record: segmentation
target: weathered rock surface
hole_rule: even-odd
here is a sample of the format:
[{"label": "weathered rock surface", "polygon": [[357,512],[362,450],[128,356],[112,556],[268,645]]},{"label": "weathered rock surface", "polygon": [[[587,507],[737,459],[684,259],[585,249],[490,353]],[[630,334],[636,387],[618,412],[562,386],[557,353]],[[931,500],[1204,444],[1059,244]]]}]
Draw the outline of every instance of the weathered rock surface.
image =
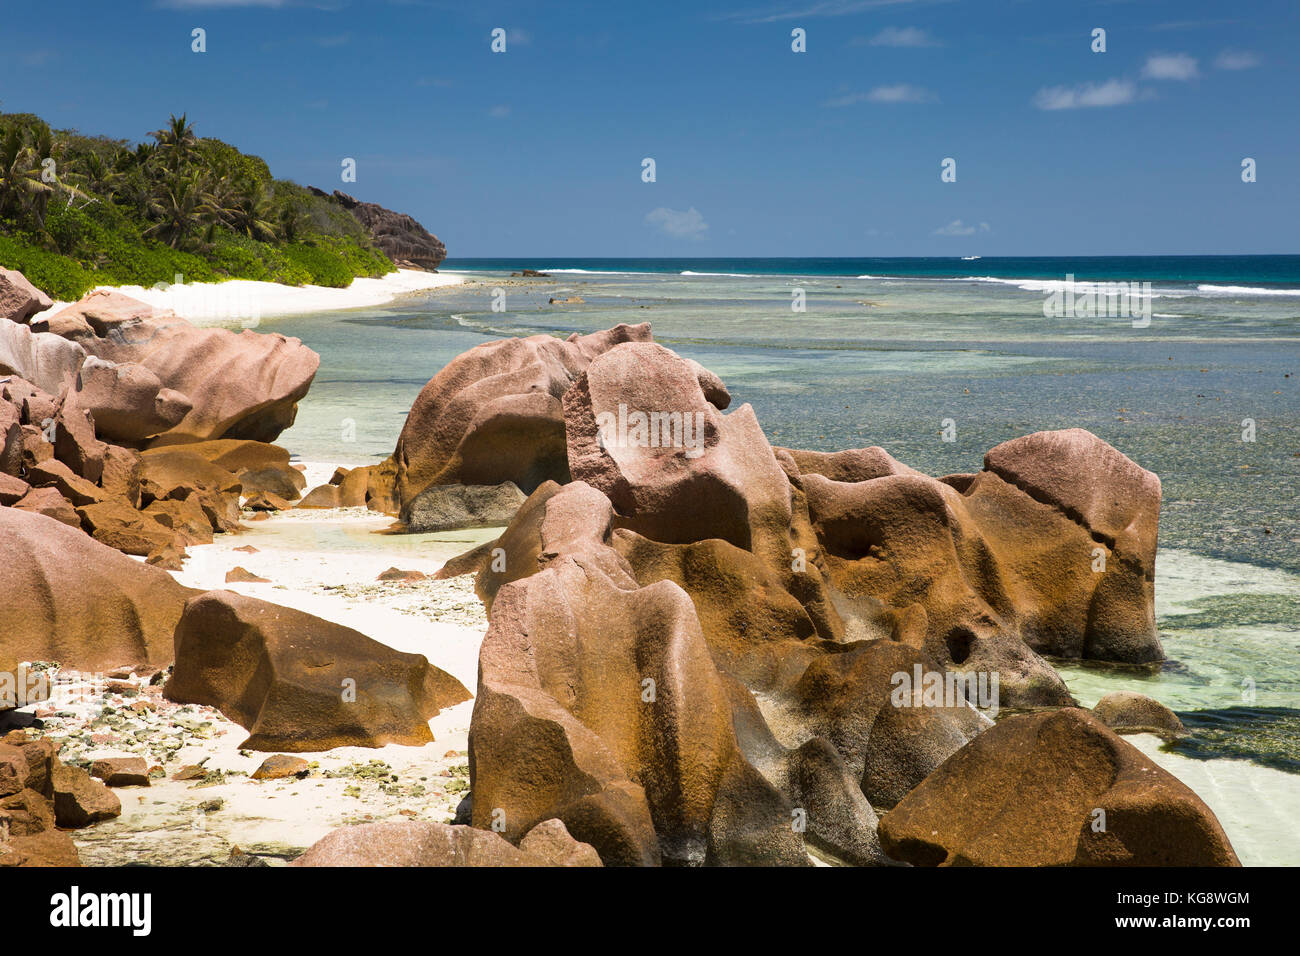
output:
[{"label": "weathered rock surface", "polygon": [[789,826],[790,807],[741,756],[731,724],[730,705],[687,595],[670,582],[639,588],[625,563],[602,540],[614,515],[606,498],[584,483],[574,483],[548,500],[543,521],[543,553],[556,555],[541,571],[500,588],[493,603],[492,622],[480,652],[480,677],[469,743],[474,825],[487,827],[494,807],[504,811],[507,838],[519,839],[535,825],[554,816],[578,839],[592,844],[606,863],[735,861],[799,863],[804,859],[801,839]]},{"label": "weathered rock surface", "polygon": [[796,449],[775,448],[778,455],[782,453],[789,455],[797,467],[797,474],[817,474],[833,481],[853,483],[894,475],[925,476],[919,472],[896,460],[883,449],[875,446],[866,448],[846,450],[828,453]]},{"label": "weathered rock surface", "polygon": [[115,499],[78,507],[76,511],[84,529],[96,540],[125,554],[146,557],[158,550],[172,545],[175,539],[173,531],[150,515],[136,510],[125,500]]},{"label": "weathered rock surface", "polygon": [[602,866],[601,859],[592,846],[574,840],[561,820],[553,819],[541,823],[531,829],[520,842],[519,848],[522,852],[540,857],[553,866],[596,867]]},{"label": "weathered rock surface", "polygon": [[171,532],[173,546],[178,548],[213,543],[213,526],[196,495],[181,499],[155,499],[140,512]]},{"label": "weathered rock surface", "polygon": [[[1066,655],[1139,664],[1164,658],[1154,621],[1154,575],[1161,480],[1088,431],[1077,429],[1036,433],[998,445],[987,453],[984,468],[1037,501],[1041,501],[1075,524],[1090,537],[1104,560],[1087,609],[1088,623],[1080,640],[1063,649],[1051,648],[1048,640],[1034,635],[1026,638],[1032,647]],[[1069,563],[1073,572],[1079,563],[1073,556]]]},{"label": "weathered rock surface", "polygon": [[261,511],[266,512],[287,510],[293,506],[290,502],[270,492],[257,492],[245,499],[243,506],[246,510]]},{"label": "weathered rock surface", "polygon": [[310,509],[318,508],[323,509],[343,507],[340,499],[338,486],[330,484],[325,484],[312,489],[299,500],[295,506],[299,508]]},{"label": "weathered rock surface", "polygon": [[148,766],[143,758],[130,756],[118,756],[97,759],[92,762],[90,769],[90,775],[110,787],[141,786],[149,786]]},{"label": "weathered rock surface", "polygon": [[0,267],[0,319],[7,319],[16,323],[25,323],[35,314],[52,307],[53,302],[47,295],[37,288],[20,272]]},{"label": "weathered rock surface", "polygon": [[[583,482],[532,497],[499,542],[511,580],[495,583],[490,627],[480,654],[480,682],[470,734],[474,824],[484,826],[493,807],[505,810],[508,839],[553,816],[578,839],[593,844],[607,865],[655,863],[805,863],[805,840],[833,857],[860,863],[884,862],[875,833],[876,817],[862,789],[869,768],[887,784],[896,781],[881,768],[891,760],[901,764],[897,777],[912,785],[983,728],[984,719],[967,709],[881,719],[889,695],[888,667],[909,667],[923,659],[912,649],[892,644],[895,656],[875,667],[876,687],[854,672],[841,677],[842,714],[825,705],[826,681],[799,684],[800,671],[828,654],[810,625],[806,643],[790,635],[753,634],[754,654],[763,658],[780,639],[787,640],[787,674],[768,677],[768,692],[782,699],[761,715],[749,690],[715,665],[716,647],[741,643],[720,617],[702,629],[703,612],[671,579],[639,584],[635,567],[612,546],[617,519],[608,498]],[[824,718],[816,726],[799,712],[802,706]],[[806,820],[806,834],[791,827],[792,818]],[[848,705],[874,697],[864,713]]]},{"label": "weathered rock surface", "polygon": [[277,754],[267,758],[252,775],[252,779],[259,780],[281,779],[293,776],[305,776],[310,771],[310,765],[305,759],[284,754]]},{"label": "weathered rock surface", "polygon": [[507,526],[527,498],[513,482],[508,481],[498,485],[434,485],[427,488],[404,506],[401,513],[401,519],[407,530],[413,532],[433,532],[473,528]]},{"label": "weathered rock surface", "polygon": [[[897,806],[992,724],[971,706],[1072,705],[1066,686],[1038,651],[1076,657],[1160,654],[1138,638],[1151,596],[1140,585],[1145,564],[1111,558],[1121,538],[1131,553],[1153,556],[1156,498],[1142,470],[1090,436],[1030,443],[992,456],[1000,471],[933,479],[872,448],[829,454],[770,448],[748,406],[721,415],[730,400],[724,386],[670,351],[640,338],[601,349],[578,370],[562,398],[569,473],[537,485],[500,537],[447,563],[439,578],[477,569],[476,589],[490,610],[471,734],[472,820],[483,827],[492,809],[504,810],[512,841],[548,817],[559,820],[608,864],[802,862],[807,851],[850,863],[888,863],[877,829],[877,812]],[[1102,457],[1129,512],[1098,492],[1079,500],[1049,481],[1059,469],[1083,471],[1094,454]],[[461,363],[457,391],[474,388],[473,366]],[[805,825],[793,831],[786,821],[793,812]],[[671,680],[658,670],[672,660]],[[899,693],[914,678],[917,693]]]},{"label": "weathered rock surface", "polygon": [[[259,493],[269,493],[290,501],[298,498],[306,484],[305,476],[291,465],[289,451],[269,442],[234,439],[215,439],[207,441],[187,443],[178,450],[201,457],[214,466],[232,474],[241,486],[242,494],[249,496]],[[165,447],[153,450],[153,454],[166,454]]]},{"label": "weathered rock surface", "polygon": [[101,782],[93,778],[83,769],[55,762],[52,773],[53,802],[57,825],[62,828],[81,828],[103,820],[119,816],[121,812],[121,801]]},{"label": "weathered rock surface", "polygon": [[372,823],[341,827],[326,835],[289,865],[301,867],[335,866],[342,867],[385,866],[416,867],[528,867],[561,865],[545,857],[520,850],[491,830],[426,822],[409,821]]},{"label": "weathered rock surface", "polygon": [[1085,711],[1072,708],[1006,719],[954,755],[880,820],[883,846],[895,858],[918,865],[1055,866],[1236,866],[1240,863],[1214,815],[1192,791]]},{"label": "weathered rock surface", "polygon": [[[984,497],[965,497],[944,483],[925,476],[893,475],[855,483],[835,482],[814,474],[801,477],[812,521],[823,550],[822,559],[847,635],[859,637],[890,637],[920,648],[941,664],[966,673],[999,675],[1001,703],[1013,706],[1066,705],[1073,701],[1056,671],[1034,651],[1022,636],[1034,625],[1053,636],[1071,624],[1082,637],[1088,597],[1096,586],[1089,539],[1069,536],[1074,526],[989,476],[980,488],[995,498],[983,512]],[[1035,574],[1013,577],[1013,569],[1044,558],[1045,550],[1069,571],[1075,558],[1073,581],[1081,588],[1075,594],[1044,594],[1061,582]],[[1039,625],[1037,616],[1073,614],[1056,632],[1047,629],[1059,623],[1053,618]],[[1060,596],[1084,600],[1082,607],[1057,603]]]},{"label": "weathered rock surface", "polygon": [[[116,291],[99,290],[36,324],[63,337],[89,354],[113,363],[140,365],[157,377],[162,387],[189,398],[191,410],[155,442],[164,444],[220,438],[239,438],[270,442],[294,421],[297,402],[306,394],[319,364],[319,357],[299,341],[275,333],[265,334],[246,329],[238,333],[222,328],[199,328],[171,313],[157,311]],[[43,387],[41,380],[17,368],[13,371]],[[0,363],[5,347],[0,343]]]},{"label": "weathered rock surface", "polygon": [[1126,691],[1117,691],[1104,695],[1092,710],[1093,714],[1111,729],[1121,733],[1149,732],[1168,737],[1186,736],[1188,732],[1178,716],[1166,706],[1144,695]]},{"label": "weathered rock surface", "polygon": [[497,485],[511,480],[527,495],[548,478],[562,483],[570,480],[561,397],[590,359],[622,342],[650,340],[649,325],[632,326],[621,325],[609,330],[563,340],[545,335],[488,342],[467,351],[443,368],[419,393],[400,435],[393,458],[397,469],[395,495],[400,507],[434,484]]},{"label": "weathered rock surface", "polygon": [[16,508],[0,508],[0,554],[23,555],[23,560],[0,562],[0,592],[7,596],[0,604],[0,628],[6,651],[21,660],[56,660],[68,668],[90,671],[106,671],[119,666],[165,666],[172,658],[172,635],[190,591],[165,572],[139,563],[56,519]]},{"label": "weathered rock surface", "polygon": [[425,580],[427,576],[422,572],[415,570],[405,570],[394,567],[390,567],[378,575],[376,580],[381,581],[386,581],[411,582]]},{"label": "weathered rock surface", "polygon": [[409,215],[398,213],[373,203],[359,201],[336,189],[331,198],[351,213],[368,231],[375,246],[399,267],[435,271],[446,257],[446,246]]},{"label": "weathered rock surface", "polygon": [[[795,477],[805,494],[839,612],[852,636],[888,635],[920,647],[947,666],[966,672],[999,673],[1004,704],[1027,706],[1071,703],[1064,684],[1039,654],[1138,663],[1164,657],[1155,629],[1153,588],[1158,479],[1088,433],[1076,430],[1017,439],[989,452],[990,469],[957,481],[932,479],[873,454],[814,457],[793,451],[792,458],[852,480],[841,482],[811,472]],[[1067,474],[1091,475],[1094,459],[1104,480],[1089,492],[1067,490]]]},{"label": "weathered rock surface", "polygon": [[56,488],[48,487],[44,488],[33,488],[21,498],[13,503],[12,507],[17,510],[41,515],[52,518],[72,528],[81,529],[81,520],[72,504],[60,494]]},{"label": "weathered rock surface", "polygon": [[471,696],[457,680],[429,663],[422,655],[397,652],[355,631],[302,612],[225,591],[209,591],[190,600],[175,631],[176,664],[164,692],[171,701],[212,705],[250,731],[244,749],[298,752],[324,750],[339,746],[381,746],[387,743],[422,744],[433,739],[426,722],[443,708],[466,700]]},{"label": "weathered rock surface", "polygon": [[236,566],[227,572],[225,576],[226,583],[269,583],[269,579],[261,577],[240,566]]},{"label": "weathered rock surface", "polygon": [[135,363],[115,364],[91,355],[81,365],[74,384],[78,404],[90,412],[94,420],[95,433],[102,438],[114,441],[138,441],[158,435],[178,425],[192,410],[192,403],[187,396],[164,386],[158,376],[147,367]]},{"label": "weathered rock surface", "polygon": [[790,524],[791,498],[788,481],[766,441],[748,404],[725,416],[706,398],[694,367],[669,350],[652,342],[637,342],[612,348],[595,357],[563,398],[570,469],[574,479],[586,481],[609,497],[625,526],[657,541],[679,543],[717,537],[749,551],[756,537],[769,529],[783,535]]},{"label": "weathered rock surface", "polygon": [[87,353],[80,345],[54,334],[42,333],[14,322],[0,322],[0,375],[10,375],[19,377],[50,395],[58,395],[72,382]]},{"label": "weathered rock surface", "polygon": [[214,531],[232,531],[238,529],[242,483],[233,473],[213,463],[203,454],[187,445],[146,449],[141,456],[140,484],[142,500],[146,507],[159,500],[192,501],[200,507]]},{"label": "weathered rock surface", "polygon": [[6,845],[0,845],[0,867],[78,867],[80,863],[75,843],[67,833],[52,829],[48,829],[34,834],[12,838]]},{"label": "weathered rock surface", "polygon": [[8,506],[16,503],[28,494],[31,489],[27,482],[0,471],[0,505]]}]

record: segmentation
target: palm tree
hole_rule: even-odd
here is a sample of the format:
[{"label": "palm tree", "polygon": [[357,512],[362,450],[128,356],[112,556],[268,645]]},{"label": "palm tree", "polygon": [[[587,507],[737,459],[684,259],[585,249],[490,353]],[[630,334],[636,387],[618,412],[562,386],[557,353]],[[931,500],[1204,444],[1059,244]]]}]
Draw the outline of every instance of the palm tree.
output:
[{"label": "palm tree", "polygon": [[158,148],[166,158],[169,169],[174,173],[178,173],[187,162],[197,143],[197,139],[192,125],[187,120],[186,113],[177,119],[172,113],[167,126],[150,134],[157,142]]},{"label": "palm tree", "polygon": [[0,144],[0,217],[23,218],[30,208],[33,194],[48,188],[41,180],[41,168],[23,128],[15,124],[8,128]]},{"label": "palm tree", "polygon": [[304,225],[304,218],[302,210],[290,200],[280,208],[278,217],[279,233],[286,242],[295,242]]},{"label": "palm tree", "polygon": [[157,154],[157,145],[148,143],[140,143],[133,152],[124,150],[118,157],[117,165],[123,176],[123,180],[116,190],[115,200],[131,209],[139,219],[147,218],[155,171],[155,158]]},{"label": "palm tree", "polygon": [[79,171],[77,175],[84,185],[87,192],[100,196],[111,196],[115,194],[125,178],[124,172],[115,164],[111,164],[98,153],[92,150],[85,153],[78,163]]},{"label": "palm tree", "polygon": [[61,157],[61,152],[48,125],[42,121],[24,126],[17,124],[10,126],[0,144],[0,217],[8,217],[32,224],[43,231],[48,201],[57,194],[67,194],[70,203],[74,198],[89,198],[82,192],[59,178],[57,159]]},{"label": "palm tree", "polygon": [[237,183],[234,202],[229,209],[227,224],[236,231],[251,238],[266,241],[273,241],[276,234],[276,228],[270,221],[274,215],[272,202],[264,185],[246,176]]},{"label": "palm tree", "polygon": [[180,176],[168,182],[159,183],[149,199],[149,213],[158,220],[144,231],[145,235],[163,240],[173,248],[182,248],[191,233],[211,210],[197,180],[188,176]]}]

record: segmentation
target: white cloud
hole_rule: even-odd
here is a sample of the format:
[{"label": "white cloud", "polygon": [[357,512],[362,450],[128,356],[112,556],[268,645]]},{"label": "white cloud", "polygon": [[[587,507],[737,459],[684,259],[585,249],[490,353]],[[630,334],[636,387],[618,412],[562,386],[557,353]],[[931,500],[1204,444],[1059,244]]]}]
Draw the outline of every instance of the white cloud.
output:
[{"label": "white cloud", "polygon": [[1142,76],[1151,79],[1184,81],[1196,78],[1198,74],[1198,64],[1196,59],[1189,54],[1157,54],[1149,57],[1142,71]]},{"label": "white cloud", "polygon": [[902,47],[916,48],[940,46],[939,42],[922,29],[911,27],[901,28],[889,27],[882,30],[869,40],[869,44],[875,46]]},{"label": "white cloud", "polygon": [[725,19],[737,19],[752,23],[773,22],[796,19],[819,17],[834,17],[851,15],[882,7],[906,4],[914,0],[819,0],[799,8],[793,8],[787,5],[782,8],[769,8],[765,10],[742,12],[730,15]]},{"label": "white cloud", "polygon": [[874,87],[870,92],[855,92],[843,94],[826,101],[823,105],[829,108],[842,108],[865,102],[888,103],[916,103],[937,101],[938,97],[927,89],[904,83]]},{"label": "white cloud", "polygon": [[499,104],[492,107],[489,111],[489,116],[493,118],[503,119],[509,117],[511,113],[510,106],[503,104]]},{"label": "white cloud", "polygon": [[1087,83],[1069,87],[1062,86],[1041,88],[1035,96],[1033,102],[1040,110],[1057,110],[1090,107],[1106,107],[1127,104],[1136,98],[1136,89],[1133,83],[1126,80],[1113,79],[1099,84]]},{"label": "white cloud", "polygon": [[1221,52],[1215,60],[1215,66],[1222,70],[1245,70],[1259,66],[1263,59],[1255,52],[1228,49]]},{"label": "white cloud", "polygon": [[285,5],[287,0],[160,0],[159,6],[180,9],[188,9],[234,7],[256,7],[277,8]]},{"label": "white cloud", "polygon": [[645,218],[646,223],[655,227],[672,238],[698,240],[704,239],[709,226],[699,211],[692,206],[688,210],[682,211],[659,207],[648,213]]},{"label": "white cloud", "polygon": [[953,236],[958,237],[974,235],[976,232],[985,233],[991,232],[991,228],[987,222],[980,222],[977,226],[973,224],[967,226],[961,219],[957,219],[944,226],[935,229],[931,234],[938,236]]},{"label": "white cloud", "polygon": [[937,99],[935,95],[923,88],[903,83],[876,87],[868,95],[869,99],[874,102],[894,103],[903,102],[925,102]]}]

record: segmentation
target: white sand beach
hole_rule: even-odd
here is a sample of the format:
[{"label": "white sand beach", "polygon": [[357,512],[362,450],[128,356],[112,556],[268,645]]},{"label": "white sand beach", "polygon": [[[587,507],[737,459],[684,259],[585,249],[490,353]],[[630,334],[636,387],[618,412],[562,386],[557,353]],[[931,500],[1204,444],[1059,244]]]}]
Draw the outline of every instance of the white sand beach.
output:
[{"label": "white sand beach", "polygon": [[[150,287],[132,285],[96,287],[116,291],[160,309],[169,310],[197,324],[237,321],[251,328],[262,317],[292,315],[384,305],[402,296],[459,284],[465,281],[465,275],[402,269],[379,278],[356,278],[348,288],[331,288],[309,285],[298,287],[269,282],[237,280],[215,283],[174,283]],[[32,318],[50,315],[70,304],[57,301],[52,308]]]},{"label": "white sand beach", "polygon": [[[275,865],[293,857],[331,830],[347,823],[406,818],[448,823],[468,787],[467,740],[473,700],[445,709],[429,723],[435,741],[423,746],[343,747],[326,752],[296,754],[313,764],[308,775],[260,782],[250,776],[270,754],[239,749],[247,731],[211,707],[169,703],[157,687],[141,686],[139,695],[95,694],[86,685],[61,687],[54,708],[63,716],[47,719],[47,735],[63,741],[63,759],[133,754],[166,771],[147,787],[119,788],[122,816],[74,833],[83,863],[93,865],[135,863],[216,865],[224,863],[236,846]],[[446,581],[378,582],[378,574],[392,566],[433,575],[448,558],[498,534],[500,529],[397,536],[381,534],[392,519],[361,509],[289,511],[246,523],[244,532],[218,536],[212,545],[191,547],[178,581],[200,589],[224,588],[295,608],[350,627],[399,650],[421,653],[473,691],[476,685],[478,649],[488,623],[469,576]],[[225,583],[225,574],[238,565],[271,583]],[[202,764],[204,775],[188,781],[170,779],[182,766]],[[92,724],[102,712],[109,714],[114,725]],[[155,709],[131,709],[138,700],[148,701]]]}]

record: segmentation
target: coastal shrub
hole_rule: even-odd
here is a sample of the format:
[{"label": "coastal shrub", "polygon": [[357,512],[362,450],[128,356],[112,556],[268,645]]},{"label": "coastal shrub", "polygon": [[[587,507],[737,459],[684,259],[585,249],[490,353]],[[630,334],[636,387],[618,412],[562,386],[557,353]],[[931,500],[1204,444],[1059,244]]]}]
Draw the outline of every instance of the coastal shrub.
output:
[{"label": "coastal shrub", "polygon": [[282,248],[273,248],[266,261],[269,273],[269,281],[275,282],[287,285],[300,286],[312,283],[312,275],[305,267],[292,260]]},{"label": "coastal shrub", "polygon": [[19,271],[34,285],[55,300],[70,301],[78,299],[97,285],[102,284],[96,274],[85,269],[77,262],[65,256],[27,244],[12,236],[0,235],[0,266]]},{"label": "coastal shrub", "polygon": [[341,256],[328,246],[305,243],[290,243],[283,247],[284,254],[293,263],[306,270],[310,276],[309,283],[316,285],[337,288],[346,288],[356,276],[347,266]]},{"label": "coastal shrub", "polygon": [[334,240],[328,243],[334,252],[342,259],[346,268],[355,275],[376,278],[395,271],[396,267],[386,255],[377,249],[360,246],[354,242]]},{"label": "coastal shrub", "polygon": [[60,252],[81,262],[84,267],[97,273],[98,284],[133,284],[147,286],[160,282],[173,282],[177,274],[184,275],[184,281],[210,282],[220,277],[208,262],[194,254],[174,249],[158,241],[145,238],[118,212],[91,207],[61,207],[52,209],[46,219],[46,230]]},{"label": "coastal shrub", "polygon": [[274,250],[265,243],[232,233],[225,233],[214,244],[209,256],[213,268],[232,278],[260,281],[276,281],[268,264]]}]

